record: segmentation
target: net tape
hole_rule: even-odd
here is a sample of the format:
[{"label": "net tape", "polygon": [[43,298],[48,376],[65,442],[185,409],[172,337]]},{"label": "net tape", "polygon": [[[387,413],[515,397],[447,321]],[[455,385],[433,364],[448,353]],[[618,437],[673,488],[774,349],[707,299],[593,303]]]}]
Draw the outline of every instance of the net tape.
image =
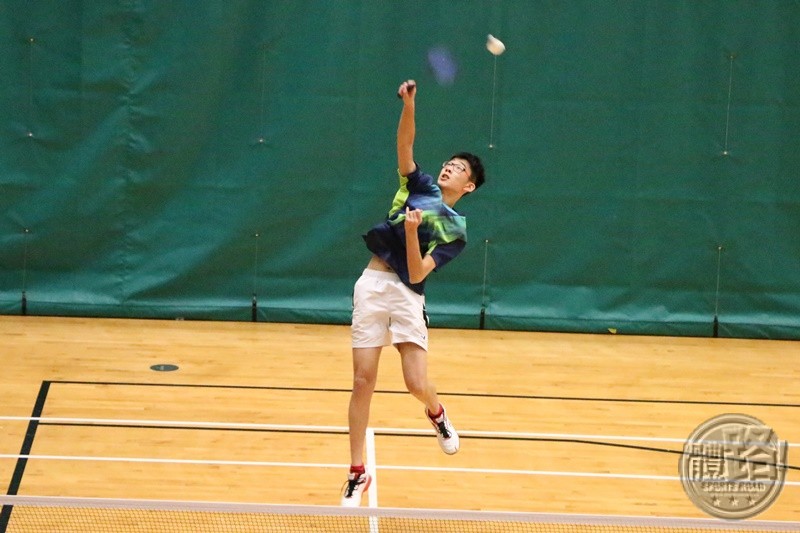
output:
[{"label": "net tape", "polygon": [[753,532],[800,531],[800,523],[762,520],[731,521],[709,518],[654,517],[454,510],[320,506],[132,499],[82,498],[50,496],[1,496],[0,533],[60,531],[282,531],[362,531],[373,533],[428,531],[480,532],[505,531],[559,532],[564,531],[748,531]]}]

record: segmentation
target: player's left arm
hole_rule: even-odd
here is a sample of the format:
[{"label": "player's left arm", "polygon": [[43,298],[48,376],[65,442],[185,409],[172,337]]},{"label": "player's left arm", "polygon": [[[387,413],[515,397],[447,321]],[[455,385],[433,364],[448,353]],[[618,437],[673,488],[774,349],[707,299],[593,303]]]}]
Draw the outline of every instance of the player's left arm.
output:
[{"label": "player's left arm", "polygon": [[421,283],[430,273],[436,267],[436,263],[433,257],[429,254],[422,256],[420,249],[418,233],[418,228],[422,220],[422,210],[418,209],[413,210],[407,207],[405,220],[406,252],[407,263],[409,275],[409,281],[413,284]]}]

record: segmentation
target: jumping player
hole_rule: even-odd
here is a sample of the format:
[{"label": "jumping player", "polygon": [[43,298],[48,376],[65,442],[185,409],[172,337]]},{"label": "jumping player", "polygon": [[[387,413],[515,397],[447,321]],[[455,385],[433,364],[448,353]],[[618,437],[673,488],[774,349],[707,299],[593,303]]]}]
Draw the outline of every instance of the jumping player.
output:
[{"label": "jumping player", "polygon": [[351,468],[342,492],[342,506],[358,507],[372,479],[365,470],[363,457],[371,400],[376,384],[380,354],[383,347],[392,344],[399,351],[405,384],[409,392],[425,406],[425,415],[434,428],[440,446],[446,454],[455,454],[459,448],[459,437],[427,376],[427,321],[424,292],[426,278],[434,270],[439,270],[463,250],[466,243],[466,220],[453,209],[456,202],[482,185],[484,181],[484,168],[479,158],[467,152],[457,153],[444,163],[436,179],[422,171],[414,159],[416,83],[409,79],[400,85],[398,92],[403,104],[397,131],[397,148],[399,187],[386,220],[372,227],[364,237],[367,247],[373,255],[354,287],[352,327],[353,385],[348,414],[351,458]]}]

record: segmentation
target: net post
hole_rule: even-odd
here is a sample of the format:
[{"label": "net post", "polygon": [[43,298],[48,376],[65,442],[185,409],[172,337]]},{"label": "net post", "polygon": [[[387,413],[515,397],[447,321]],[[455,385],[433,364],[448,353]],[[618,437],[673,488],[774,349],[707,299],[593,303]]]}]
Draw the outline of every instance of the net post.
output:
[{"label": "net post", "polygon": [[24,245],[23,260],[22,286],[21,289],[21,316],[27,316],[27,298],[26,294],[27,284],[28,257],[29,253],[28,246],[28,242],[30,231],[28,228],[24,228],[23,233],[23,241]]},{"label": "net post", "polygon": [[484,239],[484,254],[483,275],[481,297],[481,307],[479,317],[479,330],[485,330],[485,323],[487,299],[486,295],[488,267],[488,257],[489,239]]},{"label": "net post", "polygon": [[258,282],[258,264],[259,242],[260,232],[253,233],[254,243],[253,277],[253,283],[251,307],[251,322],[258,322],[257,286]]}]

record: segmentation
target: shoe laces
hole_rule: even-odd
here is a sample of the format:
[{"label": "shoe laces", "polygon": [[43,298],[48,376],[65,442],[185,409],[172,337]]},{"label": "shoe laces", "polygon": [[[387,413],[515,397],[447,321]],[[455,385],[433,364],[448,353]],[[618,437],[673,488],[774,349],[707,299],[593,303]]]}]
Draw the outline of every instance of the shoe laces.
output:
[{"label": "shoe laces", "polygon": [[443,421],[437,422],[437,429],[444,439],[447,439],[451,437],[450,433],[445,420],[441,420]]},{"label": "shoe laces", "polygon": [[354,492],[359,485],[365,482],[365,475],[357,475],[353,480],[348,479],[346,483],[347,486],[345,490],[345,497],[348,498],[352,497]]}]

